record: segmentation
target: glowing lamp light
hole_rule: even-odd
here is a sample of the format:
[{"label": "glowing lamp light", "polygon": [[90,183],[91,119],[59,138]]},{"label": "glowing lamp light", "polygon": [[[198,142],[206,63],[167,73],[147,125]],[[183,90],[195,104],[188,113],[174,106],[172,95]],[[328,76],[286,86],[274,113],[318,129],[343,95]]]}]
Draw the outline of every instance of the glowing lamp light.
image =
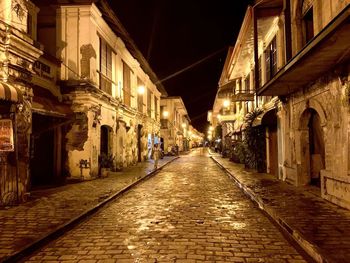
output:
[{"label": "glowing lamp light", "polygon": [[223,106],[227,108],[228,107],[230,106],[230,101],[226,99],[225,101],[224,99]]},{"label": "glowing lamp light", "polygon": [[168,111],[164,111],[163,113],[163,117],[167,118],[169,116],[169,112]]},{"label": "glowing lamp light", "polygon": [[138,87],[138,94],[144,94],[145,92],[145,87],[141,85],[141,86]]},{"label": "glowing lamp light", "polygon": [[182,127],[185,128],[186,128],[186,123],[182,123]]},{"label": "glowing lamp light", "polygon": [[212,127],[211,125],[209,128],[210,131],[213,131],[214,129],[213,125]]}]

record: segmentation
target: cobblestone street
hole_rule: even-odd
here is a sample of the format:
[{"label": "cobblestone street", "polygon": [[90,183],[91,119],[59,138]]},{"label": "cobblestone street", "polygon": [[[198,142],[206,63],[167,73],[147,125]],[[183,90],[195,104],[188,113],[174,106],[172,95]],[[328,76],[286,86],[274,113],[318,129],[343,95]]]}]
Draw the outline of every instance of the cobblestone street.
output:
[{"label": "cobblestone street", "polygon": [[28,262],[177,262],[285,262],[295,263],[305,262],[302,257],[285,239],[279,231],[224,173],[202,150],[198,150],[175,161],[164,168],[155,176],[137,186],[124,196],[111,203],[104,209],[61,238],[45,247],[27,259]]}]

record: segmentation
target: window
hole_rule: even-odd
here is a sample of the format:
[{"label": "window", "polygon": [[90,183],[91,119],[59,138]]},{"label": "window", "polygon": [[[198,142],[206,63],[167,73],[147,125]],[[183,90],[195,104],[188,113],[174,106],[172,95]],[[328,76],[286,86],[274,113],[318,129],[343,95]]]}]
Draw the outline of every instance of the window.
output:
[{"label": "window", "polygon": [[154,108],[155,110],[154,109],[155,115],[155,120],[158,120],[158,98],[155,97],[154,100]]},{"label": "window", "polygon": [[276,41],[276,37],[273,38],[273,39],[267,47],[265,51],[265,55],[266,73],[266,82],[270,80],[277,72],[277,52]]},{"label": "window", "polygon": [[[137,108],[139,112],[143,113],[143,94],[138,93],[137,98]],[[137,85],[138,87],[143,86],[144,86],[143,82],[138,78],[137,79]]]},{"label": "window", "polygon": [[248,74],[244,81],[245,81],[245,91],[248,92],[250,91],[250,74]]},{"label": "window", "polygon": [[106,41],[101,38],[100,39],[100,89],[104,91],[110,95],[112,95],[112,50],[110,46],[106,43]]},{"label": "window", "polygon": [[147,91],[147,114],[150,118],[151,116],[151,103],[152,93],[148,88]]},{"label": "window", "polygon": [[32,38],[33,30],[33,18],[32,16],[28,11],[27,16],[27,34],[31,36]]},{"label": "window", "polygon": [[130,106],[131,104],[131,80],[130,82],[131,76],[131,70],[127,64],[123,61],[123,100],[125,105]]},{"label": "window", "polygon": [[261,59],[261,55],[258,60],[258,76],[257,76],[258,78],[259,88],[262,87],[262,70]]},{"label": "window", "polygon": [[304,44],[306,44],[314,37],[314,33],[313,14],[313,10],[312,3],[309,1],[303,1],[302,12],[303,22],[303,26]]}]

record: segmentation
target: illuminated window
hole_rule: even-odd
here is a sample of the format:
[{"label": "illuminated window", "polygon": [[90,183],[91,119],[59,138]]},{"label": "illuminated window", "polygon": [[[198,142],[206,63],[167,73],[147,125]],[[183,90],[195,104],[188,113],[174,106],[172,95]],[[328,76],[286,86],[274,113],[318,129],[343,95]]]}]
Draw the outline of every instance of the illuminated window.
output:
[{"label": "illuminated window", "polygon": [[123,100],[125,105],[130,106],[131,106],[131,80],[130,82],[131,76],[131,70],[127,64],[123,61]]}]

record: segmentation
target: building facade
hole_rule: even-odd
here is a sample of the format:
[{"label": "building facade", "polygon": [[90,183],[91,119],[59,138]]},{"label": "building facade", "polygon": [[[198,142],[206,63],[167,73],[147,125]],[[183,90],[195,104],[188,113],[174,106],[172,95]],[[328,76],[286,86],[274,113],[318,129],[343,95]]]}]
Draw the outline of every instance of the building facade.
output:
[{"label": "building facade", "polygon": [[36,31],[34,26],[38,9],[29,1],[10,1],[1,1],[0,6],[1,10],[0,17],[0,113],[0,172],[1,176],[0,181],[0,205],[6,205],[15,203],[24,199],[27,188],[30,183],[29,178],[30,148],[30,136],[32,128],[32,110],[33,88],[32,79],[35,74],[34,67],[34,63],[42,54],[42,47],[36,40]]},{"label": "building facade", "polygon": [[56,185],[68,180],[87,180],[101,176],[101,168],[119,169],[147,159],[153,144],[159,140],[160,130],[160,97],[168,95],[154,73],[106,1],[71,1],[67,3],[60,1],[16,1],[1,1],[1,23],[0,32],[2,36],[0,44],[1,66],[0,72],[1,140],[1,180],[0,205],[6,205],[25,199],[26,193],[38,185]]},{"label": "building facade", "polygon": [[177,151],[185,151],[189,149],[189,143],[188,145],[189,137],[190,119],[189,119],[185,105],[181,97],[177,96],[171,96],[167,97],[161,97],[161,137],[163,141],[164,148],[164,152],[166,153],[170,152],[173,147],[177,147]]},{"label": "building facade", "polygon": [[[282,1],[265,0],[256,2],[254,6],[248,8],[236,45],[229,52],[220,81],[217,98],[222,97],[218,107],[224,109],[236,102],[236,115],[239,108],[242,113],[242,105],[237,105],[237,98],[240,92],[237,86],[242,88],[247,94],[247,85],[254,94],[254,101],[245,95],[243,115],[250,112],[255,108],[259,109],[251,125],[256,127],[263,126],[266,134],[266,171],[275,174],[277,178],[298,186],[309,186],[318,190],[322,197],[343,207],[350,208],[349,183],[349,142],[348,131],[349,105],[348,101],[349,73],[349,1],[292,0]],[[238,115],[233,124],[226,129],[234,132],[239,126]],[[212,116],[220,114],[217,110],[213,110]],[[226,99],[230,100],[224,107],[222,102]]]}]

